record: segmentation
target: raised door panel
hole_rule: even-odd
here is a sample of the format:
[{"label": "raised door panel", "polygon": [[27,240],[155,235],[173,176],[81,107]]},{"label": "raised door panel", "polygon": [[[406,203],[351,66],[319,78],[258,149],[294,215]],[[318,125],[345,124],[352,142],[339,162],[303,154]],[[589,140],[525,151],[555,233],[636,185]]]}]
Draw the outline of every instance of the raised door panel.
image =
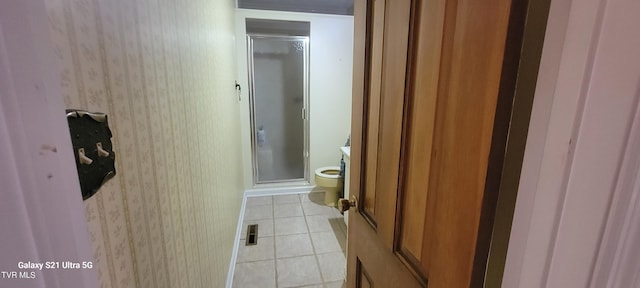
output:
[{"label": "raised door panel", "polygon": [[384,288],[391,287],[414,288],[424,287],[412,274],[400,260],[391,253],[377,236],[375,231],[369,227],[367,221],[357,213],[354,213],[355,217],[350,217],[349,235],[357,235],[361,241],[356,240],[356,245],[349,246],[348,257],[348,269],[355,272],[347,278],[348,287],[374,287]]},{"label": "raised door panel", "polygon": [[499,177],[500,171],[488,173],[489,157],[492,141],[503,66],[503,61],[511,4],[511,0],[459,0],[453,9],[447,6],[445,30],[454,29],[454,33],[445,33],[442,60],[448,68],[441,70],[436,111],[436,127],[434,131],[434,157],[431,165],[429,191],[436,193],[434,209],[431,248],[429,277],[430,287],[465,287],[480,285],[484,276],[486,260],[485,247],[477,248],[486,189],[485,184],[488,178]]},{"label": "raised door panel", "polygon": [[409,54],[407,84],[408,93],[405,108],[405,116],[402,159],[402,177],[399,198],[397,226],[398,236],[396,248],[400,256],[409,264],[416,274],[426,282],[427,277],[432,235],[433,217],[435,194],[429,192],[430,173],[432,156],[439,74],[440,69],[445,5],[445,0],[419,2],[414,9],[415,13],[413,22],[415,42]]},{"label": "raised door panel", "polygon": [[365,79],[366,85],[364,93],[367,97],[366,118],[366,127],[365,131],[367,146],[363,151],[366,164],[364,171],[364,183],[361,196],[362,202],[362,211],[374,227],[376,224],[376,185],[378,162],[378,145],[380,120],[380,114],[382,81],[383,39],[386,0],[378,0],[376,1],[368,1],[366,8],[367,18],[366,28],[367,34],[365,51],[367,76]]},{"label": "raised door panel", "polygon": [[367,11],[369,19],[366,24],[367,33],[365,59],[370,59],[366,63],[365,94],[366,108],[364,112],[365,121],[363,129],[367,145],[363,150],[364,182],[360,191],[361,213],[390,249],[393,245],[395,224],[396,202],[399,167],[405,88],[405,79],[411,11],[411,0],[396,0],[392,1],[376,0],[367,2]]}]

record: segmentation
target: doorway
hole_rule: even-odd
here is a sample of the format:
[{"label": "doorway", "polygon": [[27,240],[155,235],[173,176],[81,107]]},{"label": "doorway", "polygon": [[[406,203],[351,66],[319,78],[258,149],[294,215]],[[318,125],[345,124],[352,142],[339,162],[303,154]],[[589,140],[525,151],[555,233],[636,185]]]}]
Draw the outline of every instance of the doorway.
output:
[{"label": "doorway", "polygon": [[247,35],[249,86],[253,175],[253,184],[294,183],[309,184],[309,125],[308,116],[309,35],[308,31],[309,23],[289,21],[246,19]]}]

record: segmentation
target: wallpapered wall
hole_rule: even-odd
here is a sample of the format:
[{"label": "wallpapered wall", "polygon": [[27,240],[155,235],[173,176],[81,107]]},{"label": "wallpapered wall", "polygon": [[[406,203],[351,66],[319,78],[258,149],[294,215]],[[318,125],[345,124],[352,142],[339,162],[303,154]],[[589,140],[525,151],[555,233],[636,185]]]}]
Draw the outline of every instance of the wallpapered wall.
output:
[{"label": "wallpapered wall", "polygon": [[234,88],[235,62],[233,14],[234,1],[188,0],[46,0],[53,48],[61,63],[60,79],[66,107],[108,113],[117,159],[117,176],[106,184],[96,195],[85,202],[86,213],[95,261],[102,287],[220,287],[224,285],[231,255],[242,194],[238,109]]}]

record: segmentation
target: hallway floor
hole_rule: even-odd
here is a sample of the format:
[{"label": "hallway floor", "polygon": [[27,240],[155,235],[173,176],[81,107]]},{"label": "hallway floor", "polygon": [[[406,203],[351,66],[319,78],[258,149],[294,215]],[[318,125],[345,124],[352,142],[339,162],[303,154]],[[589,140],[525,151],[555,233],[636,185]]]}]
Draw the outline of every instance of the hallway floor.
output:
[{"label": "hallway floor", "polygon": [[[342,215],[335,209],[323,205],[324,192],[312,192],[311,193],[273,196],[251,197],[247,199],[243,229],[239,246],[232,288],[269,287],[314,287],[338,288],[342,287],[345,274],[346,228]],[[245,246],[247,225],[258,224],[258,238],[257,245]]]}]

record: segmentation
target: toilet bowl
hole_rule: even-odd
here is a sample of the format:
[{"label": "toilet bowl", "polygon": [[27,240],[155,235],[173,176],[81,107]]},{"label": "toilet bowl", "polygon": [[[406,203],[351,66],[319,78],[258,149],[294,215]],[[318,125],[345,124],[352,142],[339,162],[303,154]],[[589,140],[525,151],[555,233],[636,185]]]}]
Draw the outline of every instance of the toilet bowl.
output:
[{"label": "toilet bowl", "polygon": [[325,192],[325,197],[324,201],[327,206],[335,206],[337,201],[337,195],[338,191],[342,188],[343,183],[342,177],[340,177],[340,167],[334,166],[329,166],[327,167],[323,167],[316,169],[315,174],[315,180],[316,186],[321,187]]}]

